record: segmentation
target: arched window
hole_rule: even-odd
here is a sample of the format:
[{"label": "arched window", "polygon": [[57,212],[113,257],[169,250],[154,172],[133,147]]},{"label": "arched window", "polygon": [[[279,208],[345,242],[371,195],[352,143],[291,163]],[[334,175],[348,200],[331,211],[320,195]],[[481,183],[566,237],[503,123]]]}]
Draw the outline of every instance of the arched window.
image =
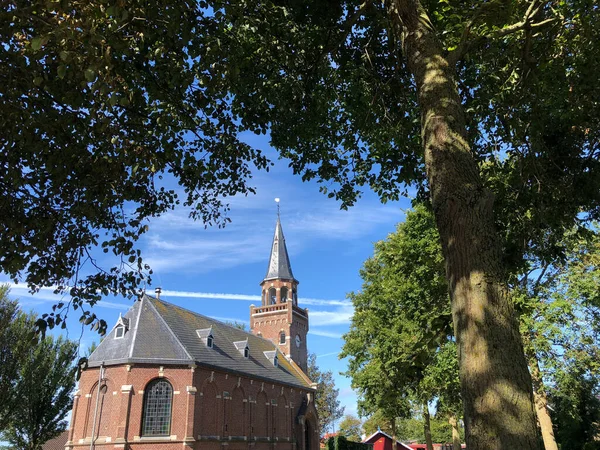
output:
[{"label": "arched window", "polygon": [[276,304],[276,289],[274,288],[270,288],[268,292],[269,300],[269,304],[274,305],[272,304]]},{"label": "arched window", "polygon": [[281,301],[283,303],[287,302],[288,298],[288,289],[287,287],[283,287],[280,289]]},{"label": "arched window", "polygon": [[294,289],[292,292],[292,294],[293,304],[297,306],[298,302],[297,297],[297,291]]},{"label": "arched window", "polygon": [[150,382],[147,386],[144,393],[144,401],[142,423],[142,436],[166,436],[170,435],[173,390],[171,384],[167,381],[163,379],[157,379]]},{"label": "arched window", "polygon": [[279,344],[285,344],[286,342],[286,334],[283,330],[280,334]]}]

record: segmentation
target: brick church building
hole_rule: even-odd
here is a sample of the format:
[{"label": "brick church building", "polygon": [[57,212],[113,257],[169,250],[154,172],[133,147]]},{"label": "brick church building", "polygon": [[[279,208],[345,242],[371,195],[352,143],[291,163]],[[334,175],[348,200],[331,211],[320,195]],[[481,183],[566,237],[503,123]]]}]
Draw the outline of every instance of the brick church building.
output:
[{"label": "brick church building", "polygon": [[319,445],[318,422],[314,401],[315,386],[307,376],[307,353],[308,311],[297,305],[297,281],[293,276],[280,222],[278,217],[267,273],[262,283],[262,305],[250,307],[250,333],[163,301],[157,288],[156,298],[145,294],[118,321],[89,358],[89,366],[82,374],[74,400],[71,423],[65,450],[89,449],[174,450],[184,449],[207,450],[317,450]]}]

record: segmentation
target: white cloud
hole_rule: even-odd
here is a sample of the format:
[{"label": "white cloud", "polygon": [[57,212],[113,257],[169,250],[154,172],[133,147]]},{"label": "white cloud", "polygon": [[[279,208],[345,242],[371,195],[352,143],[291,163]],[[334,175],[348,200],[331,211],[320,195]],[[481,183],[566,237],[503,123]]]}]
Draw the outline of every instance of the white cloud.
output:
[{"label": "white cloud", "polygon": [[[11,288],[10,296],[18,299],[20,304],[38,304],[42,302],[47,303],[57,303],[61,302],[66,303],[70,301],[70,296],[67,294],[53,294],[57,287],[41,287],[39,292],[32,294],[26,286],[19,284],[11,283],[7,283]],[[122,310],[126,310],[131,306],[126,304],[102,300],[96,304],[95,307]]]},{"label": "white cloud", "polygon": [[360,208],[351,208],[347,210],[334,209],[329,207],[324,207],[317,210],[310,208],[311,212],[303,214],[292,219],[287,228],[292,231],[313,236],[318,236],[329,239],[352,240],[369,233],[375,227],[381,224],[392,222],[399,222],[404,215],[400,209],[394,209],[378,204],[369,206],[364,205]]},{"label": "white cloud", "polygon": [[260,302],[262,298],[258,295],[232,294],[230,293],[213,293],[197,292],[179,291],[163,290],[161,294],[165,297],[181,297],[188,298],[211,299],[226,299],[231,300],[254,301]]},{"label": "white cloud", "polygon": [[[178,272],[205,273],[215,270],[236,267],[247,263],[266,262],[270,248],[276,216],[275,197],[281,197],[282,224],[287,238],[288,250],[292,256],[301,252],[319,240],[347,241],[365,237],[377,227],[398,223],[404,215],[401,209],[393,204],[383,205],[372,196],[361,200],[357,206],[346,211],[340,210],[338,203],[315,194],[307,185],[288,182],[289,178],[271,173],[258,173],[252,181],[258,190],[256,195],[240,195],[224,199],[231,207],[228,216],[233,220],[222,229],[211,227],[204,229],[203,223],[188,218],[190,209],[182,207],[164,214],[150,223],[150,230],[142,241],[145,260],[157,274]],[[278,172],[286,172],[279,162],[276,167]]]},{"label": "white cloud", "polygon": [[[236,294],[232,293],[213,293],[201,292],[181,291],[163,290],[162,293],[163,297],[178,297],[187,298],[210,299],[217,299],[236,300],[261,302],[261,297],[258,295]],[[332,300],[324,299],[306,298],[300,297],[299,300],[300,305],[329,306],[338,306],[351,307],[351,302],[344,300]],[[311,315],[314,313],[311,310]]]},{"label": "white cloud", "polygon": [[349,324],[353,315],[354,310],[351,304],[336,308],[334,311],[310,311],[310,316],[311,326],[327,326],[336,325]]},{"label": "white cloud", "polygon": [[337,333],[315,329],[310,329],[309,334],[318,336],[331,338],[335,339],[339,339],[343,338],[341,333]]},{"label": "white cloud", "polygon": [[332,356],[336,355],[336,356],[340,353],[338,352],[330,352],[325,354],[317,355],[316,358],[320,358]]}]

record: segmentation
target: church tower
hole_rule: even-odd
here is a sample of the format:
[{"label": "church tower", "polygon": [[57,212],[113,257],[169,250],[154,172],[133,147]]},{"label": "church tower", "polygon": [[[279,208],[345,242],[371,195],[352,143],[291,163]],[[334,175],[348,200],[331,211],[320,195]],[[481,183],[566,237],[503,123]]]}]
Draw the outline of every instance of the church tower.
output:
[{"label": "church tower", "polygon": [[275,343],[281,352],[290,358],[305,372],[307,371],[307,348],[306,337],[309,329],[308,322],[308,310],[298,306],[298,297],[297,290],[299,282],[294,278],[291,267],[280,220],[278,215],[273,242],[266,276],[260,284],[262,289],[261,306],[250,306],[251,332]]}]

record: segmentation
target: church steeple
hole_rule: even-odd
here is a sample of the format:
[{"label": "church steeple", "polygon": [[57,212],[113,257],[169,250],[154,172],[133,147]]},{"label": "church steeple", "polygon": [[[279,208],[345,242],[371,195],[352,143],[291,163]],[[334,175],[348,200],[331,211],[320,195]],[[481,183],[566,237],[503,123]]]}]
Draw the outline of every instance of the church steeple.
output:
[{"label": "church steeple", "polygon": [[250,306],[251,323],[251,332],[273,342],[283,354],[293,361],[305,371],[307,370],[307,350],[306,339],[309,328],[308,323],[308,310],[298,306],[298,300],[297,291],[299,282],[295,279],[293,275],[284,237],[278,210],[277,219],[267,272],[265,277],[260,284],[262,289],[261,303],[260,307]]},{"label": "church steeple", "polygon": [[279,279],[294,280],[285,241],[279,216],[278,214],[275,232],[273,240],[270,258],[266,275],[263,281]]}]

